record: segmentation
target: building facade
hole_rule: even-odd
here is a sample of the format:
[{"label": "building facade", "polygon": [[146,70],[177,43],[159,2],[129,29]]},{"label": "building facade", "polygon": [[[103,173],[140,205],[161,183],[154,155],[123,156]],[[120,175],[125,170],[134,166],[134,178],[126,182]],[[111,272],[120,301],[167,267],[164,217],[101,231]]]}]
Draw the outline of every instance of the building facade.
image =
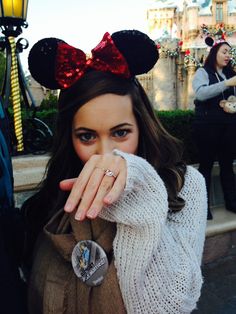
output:
[{"label": "building facade", "polygon": [[202,64],[208,52],[207,47],[205,43],[206,31],[211,35],[217,36],[217,33],[224,32],[226,39],[232,47],[236,47],[236,0],[154,0],[148,9],[147,14],[147,20],[150,37],[155,40],[159,48],[160,58],[154,69],[147,74],[139,77],[140,81],[149,94],[149,96],[154,103],[155,108],[163,110],[176,109],[191,109],[194,107],[193,103],[192,78],[198,66]]},{"label": "building facade", "polygon": [[48,99],[51,94],[55,96],[58,96],[59,94],[59,90],[51,90],[43,86],[36,81],[34,79],[31,75],[29,75],[26,77],[27,83],[33,96],[35,103],[36,106],[39,107],[44,99]]}]

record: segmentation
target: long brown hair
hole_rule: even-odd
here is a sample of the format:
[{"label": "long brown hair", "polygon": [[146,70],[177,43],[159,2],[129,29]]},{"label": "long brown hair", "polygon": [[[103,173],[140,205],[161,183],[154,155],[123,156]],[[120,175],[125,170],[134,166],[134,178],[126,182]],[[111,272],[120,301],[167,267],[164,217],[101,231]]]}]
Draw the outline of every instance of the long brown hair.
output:
[{"label": "long brown hair", "polygon": [[[144,90],[136,78],[128,79],[124,79],[106,72],[89,71],[82,78],[68,89],[61,91],[58,104],[59,108],[53,149],[51,158],[48,164],[47,175],[39,192],[30,200],[26,203],[26,207],[32,208],[38,217],[38,221],[44,223],[55,211],[64,206],[65,201],[68,194],[59,190],[59,182],[64,179],[78,176],[83,166],[75,152],[72,143],[71,132],[72,120],[74,115],[80,107],[90,100],[102,94],[111,93],[119,95],[130,95],[132,101],[134,114],[137,120],[140,136],[138,150],[138,155],[146,159],[156,170],[163,180],[168,191],[169,207],[171,211],[178,211],[182,209],[185,203],[181,198],[178,198],[178,194],[184,183],[184,177],[186,170],[186,166],[182,160],[182,147],[181,143],[167,132],[157,118],[149,100]],[[35,220],[35,214],[32,214],[32,220]]]}]

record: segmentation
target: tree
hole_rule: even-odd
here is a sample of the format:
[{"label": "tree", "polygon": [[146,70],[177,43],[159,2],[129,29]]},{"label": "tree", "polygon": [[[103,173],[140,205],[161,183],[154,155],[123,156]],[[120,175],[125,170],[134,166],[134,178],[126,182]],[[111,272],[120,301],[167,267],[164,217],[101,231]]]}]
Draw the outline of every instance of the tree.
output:
[{"label": "tree", "polygon": [[42,100],[40,107],[41,110],[45,110],[55,108],[57,108],[58,99],[57,96],[56,96],[51,93],[50,93],[47,98]]}]

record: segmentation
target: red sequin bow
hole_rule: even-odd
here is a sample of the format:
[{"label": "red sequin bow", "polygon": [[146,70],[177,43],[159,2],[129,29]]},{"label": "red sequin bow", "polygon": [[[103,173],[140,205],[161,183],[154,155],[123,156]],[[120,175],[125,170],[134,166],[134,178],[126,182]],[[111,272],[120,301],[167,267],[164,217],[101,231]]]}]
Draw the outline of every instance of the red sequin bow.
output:
[{"label": "red sequin bow", "polygon": [[112,73],[127,78],[131,76],[126,60],[117,48],[109,33],[105,33],[100,43],[91,51],[92,57],[86,60],[86,54],[81,50],[73,47],[63,42],[59,43],[58,46],[56,62],[56,79],[59,84],[62,88],[68,88],[79,79],[82,77],[88,68],[92,68],[99,71],[111,72]]}]

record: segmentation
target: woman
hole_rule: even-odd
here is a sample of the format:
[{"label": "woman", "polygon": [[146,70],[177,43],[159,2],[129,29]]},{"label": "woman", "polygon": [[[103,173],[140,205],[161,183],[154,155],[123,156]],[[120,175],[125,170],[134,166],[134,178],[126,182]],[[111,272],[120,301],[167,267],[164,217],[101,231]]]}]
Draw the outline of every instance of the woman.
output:
[{"label": "woman", "polygon": [[[193,89],[195,92],[195,118],[193,126],[193,133],[199,154],[199,170],[205,177],[208,195],[208,219],[213,219],[209,206],[210,192],[211,174],[214,161],[218,158],[220,169],[220,176],[225,202],[226,209],[236,213],[236,188],[233,167],[233,161],[236,155],[236,144],[235,140],[236,124],[236,113],[231,114],[225,111],[221,106],[221,100],[227,100],[230,95],[235,95],[236,77],[230,63],[230,45],[224,41],[220,41],[213,45],[205,62],[204,67],[197,70],[193,81]],[[211,46],[214,42],[208,39],[207,44]]]},{"label": "woman", "polygon": [[[81,69],[81,52],[59,40],[51,39],[42,40],[32,48],[29,59],[29,68],[36,79],[42,83],[52,86],[64,86],[60,94],[56,136],[46,178],[39,192],[25,203],[23,207],[28,224],[30,237],[38,237],[34,250],[33,263],[29,283],[29,313],[148,313],[190,313],[195,307],[200,295],[202,280],[200,267],[206,226],[206,194],[204,180],[197,170],[186,166],[182,160],[182,151],[177,140],[167,133],[156,118],[150,103],[135,75],[149,71],[156,64],[158,53],[155,43],[146,35],[137,30],[116,32],[111,36],[107,33],[100,44],[92,51],[93,55]],[[72,189],[69,198],[66,191]],[[79,176],[75,179],[61,180]],[[47,73],[51,65],[52,72]],[[112,60],[115,53],[115,64]]]}]

